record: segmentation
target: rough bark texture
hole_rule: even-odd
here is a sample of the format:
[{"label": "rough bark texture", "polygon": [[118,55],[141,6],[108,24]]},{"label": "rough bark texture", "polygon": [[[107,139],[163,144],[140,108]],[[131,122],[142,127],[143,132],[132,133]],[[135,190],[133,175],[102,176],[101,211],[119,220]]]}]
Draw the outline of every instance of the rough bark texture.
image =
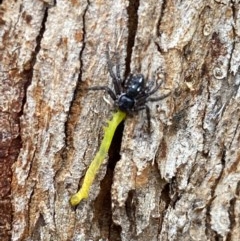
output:
[{"label": "rough bark texture", "polygon": [[[141,0],[92,1],[88,0],[2,0],[0,7],[0,49],[0,221],[0,240],[112,240],[116,241],[143,240],[240,240],[240,125],[240,69],[240,1],[228,0],[173,1]],[[174,90],[172,96],[158,103],[151,103],[152,130],[149,135],[146,130],[146,116],[144,112],[126,120],[124,126],[120,126],[109,153],[109,158],[101,169],[91,189],[90,196],[75,209],[70,207],[68,200],[79,188],[84,174],[99,146],[102,136],[102,127],[112,111],[103,92],[87,93],[86,88],[92,85],[110,85],[111,80],[107,72],[105,52],[108,43],[113,53],[116,49],[120,54],[122,77],[131,72],[141,72],[149,79],[165,76],[162,91]]]}]

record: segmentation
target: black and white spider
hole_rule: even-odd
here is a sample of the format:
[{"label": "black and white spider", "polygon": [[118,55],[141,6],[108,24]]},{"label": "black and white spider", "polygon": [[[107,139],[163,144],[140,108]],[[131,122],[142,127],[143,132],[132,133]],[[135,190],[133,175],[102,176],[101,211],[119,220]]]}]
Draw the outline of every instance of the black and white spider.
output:
[{"label": "black and white spider", "polygon": [[150,128],[150,111],[147,102],[159,101],[169,96],[172,93],[170,92],[161,96],[155,97],[149,97],[152,95],[161,87],[162,81],[158,84],[156,81],[152,81],[147,85],[146,85],[144,77],[142,74],[130,74],[126,79],[122,79],[120,75],[120,71],[119,58],[117,52],[115,55],[117,62],[115,66],[116,68],[116,75],[113,71],[114,66],[110,59],[109,50],[105,52],[107,57],[108,70],[112,79],[113,83],[114,90],[113,90],[107,86],[96,86],[88,88],[88,90],[105,90],[110,96],[113,99],[115,107],[128,114],[133,114],[140,110],[146,109],[148,124],[148,128]]}]

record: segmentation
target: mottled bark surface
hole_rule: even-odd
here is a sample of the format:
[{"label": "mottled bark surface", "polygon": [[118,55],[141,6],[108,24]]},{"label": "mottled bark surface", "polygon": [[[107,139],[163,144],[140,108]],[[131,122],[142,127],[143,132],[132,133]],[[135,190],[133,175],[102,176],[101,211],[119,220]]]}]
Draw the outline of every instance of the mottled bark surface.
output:
[{"label": "mottled bark surface", "polygon": [[[0,240],[109,240],[120,241],[151,240],[240,240],[240,126],[240,88],[240,7],[238,1],[219,0],[201,1],[133,1],[119,0],[115,1],[63,0],[2,0],[0,7],[0,177]],[[146,131],[146,113],[142,112],[126,121],[117,131],[107,159],[100,171],[91,189],[89,198],[74,209],[69,206],[69,197],[79,189],[86,170],[98,149],[102,136],[102,127],[112,111],[110,97],[102,92],[86,92],[86,87],[94,85],[111,85],[111,80],[107,71],[105,51],[108,43],[112,53],[117,50],[120,54],[121,73],[124,77],[130,72],[141,72],[147,79],[164,78],[162,93],[172,90],[172,95],[161,102],[150,103],[151,115],[151,134]]]}]

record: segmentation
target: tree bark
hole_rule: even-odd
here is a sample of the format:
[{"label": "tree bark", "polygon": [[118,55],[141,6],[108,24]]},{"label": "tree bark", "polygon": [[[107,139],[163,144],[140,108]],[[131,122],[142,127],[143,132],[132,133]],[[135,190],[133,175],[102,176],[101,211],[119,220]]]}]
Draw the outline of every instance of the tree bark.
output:
[{"label": "tree bark", "polygon": [[[0,7],[1,58],[0,73],[0,198],[0,240],[119,240],[123,241],[136,240],[240,240],[240,150],[239,146],[240,134],[240,88],[240,7],[238,1],[217,0],[213,1],[153,1],[118,0],[114,1],[64,0],[2,0]],[[91,188],[89,198],[81,202],[77,209],[69,206],[69,199],[80,187],[85,173],[99,147],[103,134],[102,128],[110,117],[113,109],[111,100],[107,94],[87,91],[88,86],[105,85],[111,86],[111,79],[108,73],[105,52],[109,44],[111,57],[116,51],[120,53],[121,75],[125,78],[130,72],[144,74],[146,81],[163,79],[163,84],[156,96],[171,90],[172,95],[162,101],[148,103],[151,110],[151,132],[147,133],[147,120],[144,110],[129,118],[117,130],[107,158]]]}]

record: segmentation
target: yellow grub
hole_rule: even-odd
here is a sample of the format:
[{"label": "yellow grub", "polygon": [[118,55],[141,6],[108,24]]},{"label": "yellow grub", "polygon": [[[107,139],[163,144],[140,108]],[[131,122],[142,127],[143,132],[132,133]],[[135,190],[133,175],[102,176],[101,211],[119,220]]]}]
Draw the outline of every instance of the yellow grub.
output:
[{"label": "yellow grub", "polygon": [[100,167],[108,153],[109,148],[111,144],[116,129],[121,122],[125,119],[126,115],[127,114],[119,110],[115,113],[114,112],[112,119],[108,121],[108,126],[103,128],[104,130],[104,136],[100,146],[99,150],[90,165],[86,173],[81,189],[75,194],[70,198],[70,203],[73,207],[77,205],[82,201],[80,200],[84,199],[88,198],[90,188]]}]

